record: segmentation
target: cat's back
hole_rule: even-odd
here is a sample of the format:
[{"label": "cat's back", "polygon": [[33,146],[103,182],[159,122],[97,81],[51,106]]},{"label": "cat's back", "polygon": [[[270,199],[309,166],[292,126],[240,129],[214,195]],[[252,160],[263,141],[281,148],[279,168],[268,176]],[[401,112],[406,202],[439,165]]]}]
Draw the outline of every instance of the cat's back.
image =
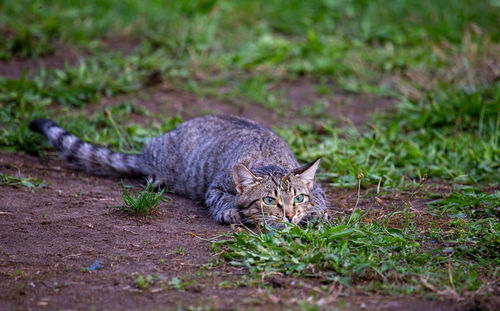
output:
[{"label": "cat's back", "polygon": [[226,137],[230,136],[232,134],[240,134],[245,133],[253,136],[258,135],[258,136],[265,135],[276,135],[269,129],[252,120],[238,116],[228,115],[206,115],[208,116],[199,117],[182,123],[175,131],[179,132],[179,134],[200,134],[196,137],[201,137],[204,135],[211,133],[217,133],[224,132]]},{"label": "cat's back", "polygon": [[166,134],[169,140],[175,140],[177,146],[187,152],[188,150],[208,151],[208,149],[219,150],[226,150],[230,145],[232,150],[240,149],[246,152],[259,146],[263,147],[267,142],[280,145],[287,145],[282,139],[271,130],[252,120],[241,117],[229,115],[210,115],[196,118],[183,123],[173,131]]},{"label": "cat's back", "polygon": [[[161,137],[152,140],[145,148],[145,155],[151,162],[155,162],[155,167],[168,168],[167,176],[176,176],[175,184],[180,188],[175,191],[191,194],[195,193],[202,195],[207,186],[214,178],[218,178],[222,175],[230,179],[230,171],[236,163],[245,162],[250,166],[258,164],[276,164],[286,167],[291,167],[297,164],[294,156],[286,142],[271,130],[254,121],[242,117],[227,115],[209,115],[190,120],[183,123],[174,130]],[[190,191],[182,191],[184,187],[189,187]]]},{"label": "cat's back", "polygon": [[229,115],[210,115],[199,117],[185,122],[173,131],[165,135],[165,139],[174,144],[183,156],[194,157],[193,160],[199,161],[201,154],[208,160],[221,161],[224,153],[232,159],[258,154],[265,157],[269,155],[273,150],[281,152],[290,150],[285,141],[271,130],[252,120],[241,117]]}]

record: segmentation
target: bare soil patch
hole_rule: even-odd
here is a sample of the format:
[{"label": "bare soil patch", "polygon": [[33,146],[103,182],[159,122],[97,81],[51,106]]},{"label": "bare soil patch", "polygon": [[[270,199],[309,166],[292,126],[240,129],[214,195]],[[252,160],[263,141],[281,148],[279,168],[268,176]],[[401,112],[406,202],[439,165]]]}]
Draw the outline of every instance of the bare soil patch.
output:
[{"label": "bare soil patch", "polygon": [[[287,97],[293,108],[292,113],[299,114],[303,111],[311,110],[313,105],[318,104],[324,107],[324,115],[339,121],[338,125],[348,125],[352,123],[357,127],[363,126],[374,113],[389,112],[393,110],[396,103],[395,99],[382,97],[369,94],[356,94],[336,91],[332,86],[324,86],[330,89],[328,93],[322,95],[318,94],[317,89],[319,84],[314,81],[304,79],[286,83]],[[302,118],[312,123],[318,117],[310,116]]]},{"label": "bare soil patch", "polygon": [[[77,49],[62,43],[58,43],[54,53],[43,57],[29,58],[24,58],[14,57],[8,61],[0,62],[0,77],[12,79],[20,79],[22,75],[25,71],[28,78],[32,76],[41,68],[54,69],[61,69],[65,66],[72,66],[76,64],[81,60],[89,56],[91,52]],[[110,36],[102,39],[102,46],[110,51],[119,51],[123,55],[128,55],[139,45],[140,41],[138,38],[122,37]]]},{"label": "bare soil patch", "polygon": [[52,55],[41,58],[28,59],[14,58],[6,62],[0,62],[0,77],[12,79],[20,79],[22,75],[25,71],[28,78],[41,68],[53,68],[60,69],[67,65],[75,65],[78,61],[86,56],[85,52],[78,51],[68,47],[69,48],[60,48]]},{"label": "bare soil patch", "polygon": [[[251,118],[268,127],[281,126],[289,124],[317,124],[319,116],[309,116],[303,115],[304,111],[312,110],[311,105],[319,102],[325,107],[323,112],[319,117],[337,120],[339,126],[352,125],[361,128],[368,122],[371,115],[376,112],[387,112],[394,109],[395,100],[390,98],[382,98],[367,94],[353,94],[334,92],[324,95],[318,95],[316,91],[316,84],[311,81],[302,81],[288,82],[282,86],[288,90],[287,98],[291,105],[289,109],[285,111],[278,110],[271,111],[257,104],[251,104],[246,103],[236,104],[213,97],[200,97],[192,93],[180,90],[167,81],[162,81],[157,84],[133,94],[124,94],[109,98],[102,98],[98,103],[87,105],[84,109],[89,116],[100,108],[111,107],[126,102],[133,102],[135,106],[145,108],[152,113],[171,116],[180,115],[184,121],[200,116],[210,114],[231,114]],[[140,123],[144,123],[144,117],[136,116],[131,119]]]},{"label": "bare soil patch", "polygon": [[[142,107],[155,114],[171,116],[180,115],[184,121],[200,116],[211,114],[229,114],[242,116],[257,120],[263,124],[271,127],[278,124],[282,124],[287,121],[276,113],[269,111],[259,106],[254,106],[250,109],[232,104],[215,98],[199,97],[194,94],[176,89],[168,82],[163,82],[153,87],[149,87],[134,94],[126,94],[117,96],[110,98],[104,98],[98,103],[89,105],[84,108],[89,115],[102,108],[118,105],[125,102],[132,101],[136,107]],[[133,120],[140,123],[145,122],[144,117],[136,116]]]}]

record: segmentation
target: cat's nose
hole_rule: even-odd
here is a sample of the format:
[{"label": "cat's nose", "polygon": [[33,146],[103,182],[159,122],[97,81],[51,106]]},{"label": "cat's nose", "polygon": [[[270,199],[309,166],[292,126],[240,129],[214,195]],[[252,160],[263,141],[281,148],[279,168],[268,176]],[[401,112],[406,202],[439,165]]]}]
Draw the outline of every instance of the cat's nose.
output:
[{"label": "cat's nose", "polygon": [[289,221],[291,222],[293,218],[295,215],[295,213],[288,213],[286,216]]}]

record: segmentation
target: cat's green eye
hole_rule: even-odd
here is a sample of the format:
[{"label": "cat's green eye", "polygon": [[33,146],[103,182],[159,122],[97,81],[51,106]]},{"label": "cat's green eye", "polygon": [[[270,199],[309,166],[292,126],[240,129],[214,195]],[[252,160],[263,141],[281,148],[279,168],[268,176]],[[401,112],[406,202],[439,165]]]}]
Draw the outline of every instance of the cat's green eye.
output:
[{"label": "cat's green eye", "polygon": [[298,195],[294,198],[294,202],[297,203],[302,203],[304,201],[304,197],[301,193],[300,195]]},{"label": "cat's green eye", "polygon": [[266,205],[275,205],[276,199],[272,197],[265,197],[264,196],[263,201]]}]

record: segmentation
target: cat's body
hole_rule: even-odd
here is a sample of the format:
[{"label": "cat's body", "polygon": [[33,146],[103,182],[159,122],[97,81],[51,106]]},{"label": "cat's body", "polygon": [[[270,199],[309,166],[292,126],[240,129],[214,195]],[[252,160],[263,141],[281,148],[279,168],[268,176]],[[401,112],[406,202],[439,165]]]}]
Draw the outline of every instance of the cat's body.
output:
[{"label": "cat's body", "polygon": [[172,131],[150,141],[145,145],[141,154],[123,154],[83,142],[50,120],[41,119],[31,122],[30,128],[45,135],[61,156],[86,171],[94,174],[127,175],[139,175],[145,176],[156,185],[165,185],[169,191],[197,200],[203,200],[216,221],[224,224],[256,221],[264,219],[277,227],[280,222],[287,219],[294,224],[313,218],[322,217],[326,204],[324,192],[313,180],[319,161],[301,167],[286,142],[273,132],[251,120],[232,116],[205,116],[185,122]]}]

